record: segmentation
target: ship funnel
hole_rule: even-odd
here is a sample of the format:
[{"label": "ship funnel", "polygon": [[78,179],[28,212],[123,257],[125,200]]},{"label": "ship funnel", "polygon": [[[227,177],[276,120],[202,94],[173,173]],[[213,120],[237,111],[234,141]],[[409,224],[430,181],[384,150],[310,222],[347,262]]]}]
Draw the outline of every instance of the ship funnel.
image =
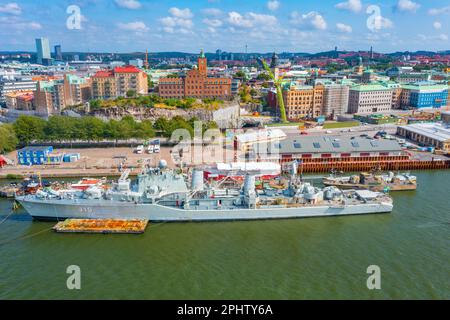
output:
[{"label": "ship funnel", "polygon": [[192,178],[191,187],[193,191],[199,191],[204,189],[204,174],[202,170],[194,170],[192,176]]},{"label": "ship funnel", "polygon": [[293,161],[291,164],[291,173],[290,171],[291,176],[296,176],[298,172],[298,163],[297,161]]},{"label": "ship funnel", "polygon": [[244,193],[248,194],[251,193],[255,193],[255,180],[256,180],[254,175],[247,175],[245,176],[244,189]]}]

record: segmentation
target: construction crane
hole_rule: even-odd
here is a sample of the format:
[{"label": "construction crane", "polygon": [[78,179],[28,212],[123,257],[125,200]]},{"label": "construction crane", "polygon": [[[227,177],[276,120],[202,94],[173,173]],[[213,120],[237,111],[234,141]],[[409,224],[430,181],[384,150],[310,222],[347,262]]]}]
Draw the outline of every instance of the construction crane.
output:
[{"label": "construction crane", "polygon": [[281,84],[282,86],[282,78],[277,79],[267,63],[264,59],[260,59],[261,64],[262,63],[263,67],[273,81],[276,88],[277,94],[277,100],[280,110],[280,114],[281,120],[283,123],[287,123],[286,109],[285,108]]}]

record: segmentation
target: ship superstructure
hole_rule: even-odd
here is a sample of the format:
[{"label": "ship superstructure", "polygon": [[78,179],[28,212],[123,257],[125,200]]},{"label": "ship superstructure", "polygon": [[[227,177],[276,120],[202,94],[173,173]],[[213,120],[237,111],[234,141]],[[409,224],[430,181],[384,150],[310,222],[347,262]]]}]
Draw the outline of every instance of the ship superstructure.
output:
[{"label": "ship superstructure", "polygon": [[159,167],[149,169],[137,177],[136,183],[132,184],[127,172],[108,190],[94,186],[86,190],[59,190],[45,189],[34,195],[24,196],[16,198],[33,218],[42,219],[89,218],[96,219],[143,219],[153,221],[191,221],[267,219],[346,215],[391,212],[393,208],[392,200],[387,194],[363,190],[348,190],[344,191],[332,186],[321,189],[304,182],[295,175],[296,167],[292,171],[288,186],[283,189],[264,188],[260,189],[256,188],[257,175],[253,172],[245,175],[243,186],[236,188],[223,188],[220,181],[205,183],[203,170],[194,170],[189,176],[166,168],[164,161]]}]

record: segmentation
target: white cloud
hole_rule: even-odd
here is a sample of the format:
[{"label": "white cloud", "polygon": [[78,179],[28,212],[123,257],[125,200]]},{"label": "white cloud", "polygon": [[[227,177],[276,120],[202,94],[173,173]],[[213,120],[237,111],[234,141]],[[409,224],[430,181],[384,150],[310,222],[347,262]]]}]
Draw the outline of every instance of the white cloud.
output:
[{"label": "white cloud", "polygon": [[438,8],[433,8],[428,11],[429,14],[432,15],[449,14],[450,12],[450,6],[446,6],[448,7]]},{"label": "white cloud", "polygon": [[280,2],[277,0],[269,0],[267,4],[268,9],[272,11],[276,11],[280,6]]},{"label": "white cloud", "polygon": [[149,29],[145,24],[144,22],[140,21],[134,21],[136,22],[123,23],[119,23],[116,25],[120,28],[118,29],[129,31],[141,32],[148,31]]},{"label": "white cloud", "polygon": [[129,9],[138,9],[142,6],[140,2],[137,0],[115,0],[115,2],[118,6]]},{"label": "white cloud", "polygon": [[25,28],[26,27],[33,30],[38,30],[42,29],[42,25],[40,23],[34,22],[29,22],[25,24]]},{"label": "white cloud", "polygon": [[327,28],[327,24],[323,16],[318,13],[314,11],[310,12],[306,14],[301,14],[296,11],[295,11],[291,13],[290,22],[295,25],[304,25],[311,28],[320,30],[324,30]]},{"label": "white cloud", "polygon": [[336,25],[337,29],[341,32],[347,33],[351,33],[352,31],[352,27],[348,25],[341,23],[337,23]]},{"label": "white cloud", "polygon": [[179,32],[185,34],[190,33],[194,25],[193,21],[190,19],[194,16],[189,8],[184,9],[180,9],[175,7],[169,9],[170,16],[162,18],[159,20],[163,27],[163,31],[167,33],[172,33]]},{"label": "white cloud", "polygon": [[420,4],[417,3],[410,0],[399,0],[396,7],[400,11],[416,12],[420,7]]},{"label": "white cloud", "polygon": [[40,23],[32,21],[24,21],[21,19],[17,17],[13,16],[9,16],[4,17],[0,17],[0,30],[2,29],[7,30],[7,28],[10,28],[19,31],[34,30],[38,30],[42,29],[42,25]]},{"label": "white cloud", "polygon": [[189,19],[193,18],[193,15],[190,9],[188,8],[184,9],[180,9],[175,7],[173,7],[169,9],[169,13],[173,16],[182,19]]},{"label": "white cloud", "polygon": [[223,22],[221,20],[217,19],[213,19],[205,18],[204,20],[203,18],[203,23],[204,23],[209,26],[214,28],[219,27],[223,25]]},{"label": "white cloud", "polygon": [[10,14],[19,15],[22,13],[22,10],[20,6],[16,3],[8,3],[4,5],[0,5],[0,13],[6,13]]},{"label": "white cloud", "polygon": [[362,5],[361,0],[347,0],[349,1],[339,3],[335,5],[336,8],[344,10],[348,10],[356,13],[360,12],[362,9]]},{"label": "white cloud", "polygon": [[207,8],[202,10],[202,13],[209,16],[213,16],[216,17],[222,15],[222,11],[220,9],[214,8]]},{"label": "white cloud", "polygon": [[242,15],[239,13],[234,11],[228,13],[227,22],[231,25],[235,27],[246,28],[252,28],[256,26],[275,26],[278,22],[276,17],[271,15],[257,14],[252,12],[244,14],[246,15]]},{"label": "white cloud", "polygon": [[443,41],[447,41],[449,40],[449,36],[446,34],[442,34],[430,36],[422,35],[424,34],[419,34],[418,36],[420,40],[425,41],[437,41],[435,40]]},{"label": "white cloud", "polygon": [[433,23],[433,25],[434,29],[439,30],[442,28],[442,24],[440,22],[436,21]]}]

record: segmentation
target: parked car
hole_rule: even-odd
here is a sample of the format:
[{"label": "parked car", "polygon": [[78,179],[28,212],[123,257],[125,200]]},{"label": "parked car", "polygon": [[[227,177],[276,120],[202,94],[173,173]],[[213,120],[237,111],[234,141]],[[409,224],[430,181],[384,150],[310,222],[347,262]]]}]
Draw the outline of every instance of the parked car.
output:
[{"label": "parked car", "polygon": [[135,153],[138,154],[142,154],[144,151],[144,147],[143,145],[139,145],[135,150]]}]

